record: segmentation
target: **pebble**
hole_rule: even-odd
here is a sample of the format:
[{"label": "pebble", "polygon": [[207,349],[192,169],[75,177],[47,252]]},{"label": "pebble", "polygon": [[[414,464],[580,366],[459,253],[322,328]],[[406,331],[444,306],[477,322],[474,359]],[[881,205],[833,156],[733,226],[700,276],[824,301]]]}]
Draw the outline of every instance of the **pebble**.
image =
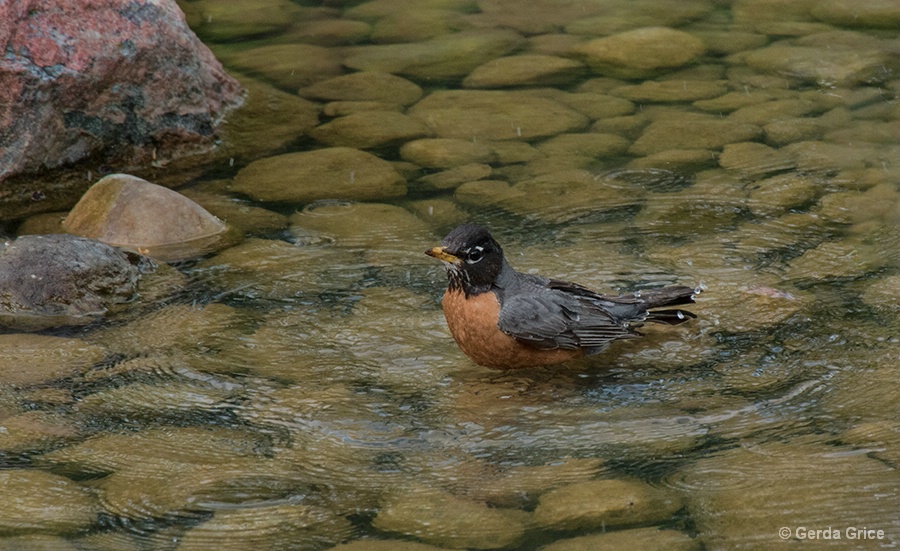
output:
[{"label": "pebble", "polygon": [[891,56],[885,47],[872,37],[860,35],[854,36],[851,45],[844,38],[848,36],[839,32],[824,32],[811,35],[794,43],[780,41],[764,48],[739,54],[750,67],[757,71],[779,75],[787,75],[802,82],[810,82],[828,86],[851,87],[883,80],[884,68],[897,66],[896,56]]},{"label": "pebble", "polygon": [[900,6],[892,0],[871,0],[852,6],[840,0],[825,0],[815,4],[811,11],[812,16],[839,27],[844,27],[868,29],[876,28],[887,29],[896,29],[900,24]]},{"label": "pebble", "polygon": [[722,168],[733,171],[743,178],[754,180],[775,172],[782,172],[795,168],[795,162],[789,155],[757,142],[740,142],[725,145],[719,157],[719,163]]},{"label": "pebble", "polygon": [[188,24],[205,40],[216,42],[230,42],[284,31],[290,26],[290,22],[299,17],[303,11],[298,5],[288,0],[276,0],[270,3],[265,0],[251,0],[245,3],[223,2],[202,0],[188,4],[183,8]]},{"label": "pebble", "polygon": [[128,174],[111,174],[96,182],[82,197],[63,222],[63,228],[69,233],[98,240],[111,245],[129,248],[160,259],[170,261],[194,257],[226,243],[223,237],[228,229],[223,222],[196,203],[180,193]]},{"label": "pebble", "polygon": [[478,163],[471,164],[456,166],[440,172],[429,174],[418,179],[417,183],[433,189],[452,189],[464,183],[485,179],[489,178],[494,171],[490,165]]},{"label": "pebble", "polygon": [[203,551],[213,548],[223,551],[243,551],[251,548],[264,549],[316,549],[343,541],[353,534],[354,528],[350,521],[323,508],[304,504],[291,502],[282,504],[256,505],[218,509],[211,518],[193,527],[179,540],[178,549],[182,551]]},{"label": "pebble", "polygon": [[863,301],[869,306],[877,310],[885,312],[896,312],[900,311],[900,282],[900,276],[893,275],[878,279],[866,287],[862,295]]}]

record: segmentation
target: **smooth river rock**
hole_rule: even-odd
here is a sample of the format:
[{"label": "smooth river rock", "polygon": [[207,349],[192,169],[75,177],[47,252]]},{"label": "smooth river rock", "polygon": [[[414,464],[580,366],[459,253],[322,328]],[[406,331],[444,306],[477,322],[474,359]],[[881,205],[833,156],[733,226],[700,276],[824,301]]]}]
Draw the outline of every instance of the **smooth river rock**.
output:
[{"label": "smooth river rock", "polygon": [[379,200],[406,195],[406,181],[389,163],[369,153],[346,147],[334,147],[324,149],[284,154],[255,161],[241,170],[234,179],[232,190],[261,201],[306,203],[321,199],[358,200]]},{"label": "smooth river rock", "polygon": [[311,136],[318,141],[329,146],[342,146],[363,149],[382,147],[428,136],[431,132],[423,121],[399,112],[387,110],[365,110],[346,115],[318,127],[311,132]]},{"label": "smooth river rock", "polygon": [[443,79],[464,77],[477,67],[491,59],[504,55],[521,45],[523,38],[518,34],[509,30],[479,30],[455,33],[420,42],[365,46],[359,48],[351,55],[344,60],[344,65],[352,69],[383,72],[423,79]]},{"label": "smooth river rock", "polygon": [[679,495],[637,480],[615,479],[582,482],[562,487],[543,494],[535,511],[535,522],[542,527],[559,530],[587,529],[614,526],[647,524],[668,520],[682,505]]},{"label": "smooth river rock", "polygon": [[548,136],[583,128],[589,122],[584,115],[554,100],[524,92],[467,90],[444,90],[434,92],[410,108],[409,114],[420,119],[428,125],[437,137],[473,140],[525,140]]},{"label": "smooth river rock", "polygon": [[105,348],[77,339],[44,335],[20,334],[0,334],[0,347],[4,351],[0,360],[0,382],[4,385],[24,386],[49,382],[85,371],[103,359],[106,354]]},{"label": "smooth river rock", "polygon": [[304,97],[317,100],[336,101],[369,101],[409,105],[420,99],[423,94],[422,88],[407,79],[383,72],[369,71],[361,71],[328,79],[300,89],[298,93]]},{"label": "smooth river rock", "polygon": [[383,531],[402,534],[420,539],[430,544],[457,549],[491,549],[508,547],[520,540],[524,534],[525,526],[513,510],[493,509],[481,503],[460,498],[439,490],[422,487],[417,487],[395,492],[387,498],[373,521],[373,527]]},{"label": "smooth river rock", "polygon": [[464,88],[501,88],[519,86],[538,86],[565,85],[578,78],[585,68],[583,64],[575,60],[549,55],[525,54],[513,56],[502,57],[489,61],[473,70],[462,82]]},{"label": "smooth river rock", "polygon": [[0,472],[0,498],[4,504],[0,511],[0,534],[8,535],[13,534],[45,533],[58,535],[65,534],[73,534],[90,529],[97,520],[99,509],[97,498],[91,490],[68,478],[32,469],[5,469]]},{"label": "smooth river rock", "polygon": [[178,260],[200,255],[222,245],[227,225],[193,201],[175,191],[127,174],[112,174],[101,179],[87,191],[63,222],[63,228],[69,233],[93,239],[112,245],[133,249],[162,260]]},{"label": "smooth river rock", "polygon": [[575,47],[574,52],[582,57],[598,73],[617,77],[630,78],[649,76],[660,70],[684,66],[697,58],[705,52],[705,46],[701,40],[685,32],[665,27],[646,27],[588,41]]}]

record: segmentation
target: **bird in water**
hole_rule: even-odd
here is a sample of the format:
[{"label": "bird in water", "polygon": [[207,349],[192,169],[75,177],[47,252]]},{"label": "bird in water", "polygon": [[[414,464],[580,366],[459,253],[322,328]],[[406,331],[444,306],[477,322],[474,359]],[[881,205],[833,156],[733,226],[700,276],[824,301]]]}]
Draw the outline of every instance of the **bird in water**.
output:
[{"label": "bird in water", "polygon": [[425,254],[443,261],[447,270],[449,283],[441,303],[450,331],[461,350],[477,364],[494,369],[513,369],[556,364],[601,352],[614,340],[640,337],[636,329],[645,322],[678,325],[696,317],[693,313],[680,309],[658,309],[694,303],[694,296],[699,290],[684,286],[673,286],[620,295],[601,294],[575,283],[517,272],[506,260],[501,246],[483,226],[467,223],[452,230],[439,246],[426,250]]}]

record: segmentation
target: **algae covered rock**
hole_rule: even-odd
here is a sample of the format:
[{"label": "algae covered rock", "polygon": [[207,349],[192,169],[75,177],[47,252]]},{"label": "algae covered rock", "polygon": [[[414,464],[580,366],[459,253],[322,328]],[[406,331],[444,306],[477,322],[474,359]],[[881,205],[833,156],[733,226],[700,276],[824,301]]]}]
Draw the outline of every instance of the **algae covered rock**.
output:
[{"label": "algae covered rock", "polygon": [[130,248],[163,260],[175,260],[199,255],[224,243],[227,228],[224,223],[191,200],[175,191],[127,174],[112,174],[101,179],[88,190],[65,219],[62,227],[69,233],[98,240],[111,245]]}]

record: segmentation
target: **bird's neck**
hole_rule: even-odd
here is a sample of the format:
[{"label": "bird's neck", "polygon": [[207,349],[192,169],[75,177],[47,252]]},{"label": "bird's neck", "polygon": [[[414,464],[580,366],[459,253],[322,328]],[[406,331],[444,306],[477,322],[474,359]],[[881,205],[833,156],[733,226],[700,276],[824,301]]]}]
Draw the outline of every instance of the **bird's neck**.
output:
[{"label": "bird's neck", "polygon": [[501,296],[504,290],[511,287],[514,283],[517,275],[514,269],[503,258],[500,271],[491,281],[474,281],[465,270],[458,270],[452,269],[448,270],[449,291],[454,292],[460,292],[464,293],[466,297],[476,296],[486,292],[492,291]]}]

